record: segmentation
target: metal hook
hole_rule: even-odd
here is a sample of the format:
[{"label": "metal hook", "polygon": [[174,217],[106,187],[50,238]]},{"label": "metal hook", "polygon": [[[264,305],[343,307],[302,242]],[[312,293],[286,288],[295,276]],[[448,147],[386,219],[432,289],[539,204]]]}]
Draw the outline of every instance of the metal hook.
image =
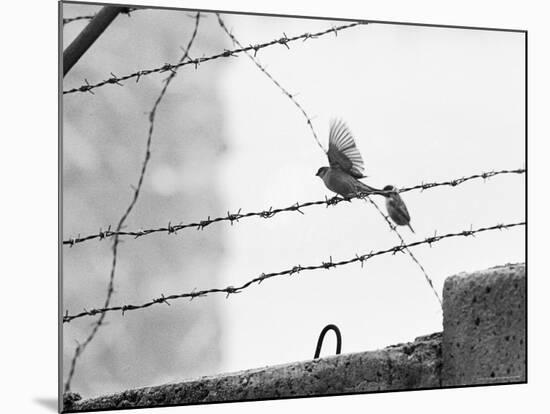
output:
[{"label": "metal hook", "polygon": [[333,324],[329,324],[323,328],[318,339],[314,357],[314,359],[319,358],[323,342],[325,335],[329,330],[333,330],[335,333],[337,342],[336,349],[336,355],[339,355],[341,352],[341,348],[342,340],[340,331],[338,327]]}]

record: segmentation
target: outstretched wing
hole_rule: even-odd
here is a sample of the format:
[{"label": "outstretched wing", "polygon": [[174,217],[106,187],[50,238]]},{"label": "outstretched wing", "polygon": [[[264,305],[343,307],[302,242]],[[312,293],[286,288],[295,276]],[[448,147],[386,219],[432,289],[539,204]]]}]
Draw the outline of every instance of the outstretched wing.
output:
[{"label": "outstretched wing", "polygon": [[364,163],[351,132],[345,123],[341,120],[333,120],[330,125],[329,136],[329,143],[328,156],[330,167],[342,170],[357,178],[363,178]]}]

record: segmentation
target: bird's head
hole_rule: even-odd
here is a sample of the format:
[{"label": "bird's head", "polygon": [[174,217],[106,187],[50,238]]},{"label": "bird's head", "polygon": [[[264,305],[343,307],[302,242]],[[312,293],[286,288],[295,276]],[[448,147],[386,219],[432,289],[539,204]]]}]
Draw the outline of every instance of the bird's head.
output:
[{"label": "bird's head", "polygon": [[387,194],[387,196],[389,196],[393,193],[396,193],[397,191],[396,187],[392,185],[386,185],[382,190],[391,194]]},{"label": "bird's head", "polygon": [[328,171],[328,167],[324,166],[326,167],[320,167],[316,174],[316,176],[323,178],[327,171]]}]

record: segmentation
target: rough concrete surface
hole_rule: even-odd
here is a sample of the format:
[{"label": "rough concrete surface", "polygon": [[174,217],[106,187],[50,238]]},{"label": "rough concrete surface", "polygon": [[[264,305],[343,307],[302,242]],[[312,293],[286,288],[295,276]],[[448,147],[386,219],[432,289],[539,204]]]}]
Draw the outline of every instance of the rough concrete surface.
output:
[{"label": "rough concrete surface", "polygon": [[75,401],[64,409],[68,412],[153,406],[190,404],[223,401],[236,401],[352,393],[391,390],[430,388],[440,386],[441,353],[441,333],[417,338],[414,342],[391,346],[382,350],[345,354],[305,361],[195,379],[178,383],[137,389],[92,399]]},{"label": "rough concrete surface", "polygon": [[468,274],[463,273],[446,279],[443,292],[444,334],[442,348],[443,358],[442,381],[443,386],[497,383],[513,383],[526,382],[526,287],[525,264],[510,264]]}]

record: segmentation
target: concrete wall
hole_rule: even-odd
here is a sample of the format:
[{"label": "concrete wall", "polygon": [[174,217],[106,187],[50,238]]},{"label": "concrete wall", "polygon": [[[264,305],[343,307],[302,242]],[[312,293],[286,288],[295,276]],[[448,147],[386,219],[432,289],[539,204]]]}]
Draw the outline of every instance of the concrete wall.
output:
[{"label": "concrete wall", "polygon": [[526,327],[525,301],[526,281],[524,264],[501,266],[478,272],[449,277],[445,282],[443,299],[444,332],[416,338],[414,342],[390,346],[382,350],[346,354],[196,379],[173,384],[138,389],[73,403],[66,408],[72,411],[202,403],[220,401],[235,401],[412,389],[431,388],[469,384],[518,383],[526,381],[525,331]]},{"label": "concrete wall", "polygon": [[500,266],[469,274],[461,274],[450,277],[445,282],[443,294],[444,312],[443,359],[442,382],[444,386],[475,384],[522,382],[526,381],[526,281],[524,264]]}]

